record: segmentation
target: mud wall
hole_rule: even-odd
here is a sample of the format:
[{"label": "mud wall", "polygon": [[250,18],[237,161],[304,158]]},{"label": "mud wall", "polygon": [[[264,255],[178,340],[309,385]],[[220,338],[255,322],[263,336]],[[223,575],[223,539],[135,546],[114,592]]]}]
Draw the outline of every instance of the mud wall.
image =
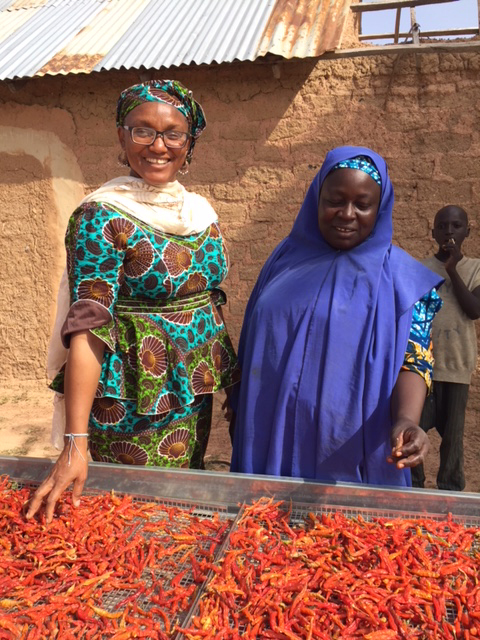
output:
[{"label": "mud wall", "polygon": [[[187,187],[206,195],[218,211],[229,245],[233,263],[226,288],[229,298],[226,314],[231,334],[237,340],[247,299],[263,262],[277,243],[288,233],[306,190],[328,148],[347,143],[371,146],[387,158],[395,188],[395,242],[420,259],[435,250],[430,235],[431,222],[437,209],[448,203],[458,203],[469,211],[473,230],[464,247],[467,255],[480,257],[478,234],[480,187],[480,55],[472,53],[369,57],[333,61],[297,60],[272,63],[258,62],[161,71],[154,75],[178,78],[192,89],[206,110],[208,126],[197,146],[189,175],[182,179]],[[84,192],[125,171],[117,164],[118,147],[114,121],[115,103],[120,89],[153,75],[112,71],[101,74],[49,77],[0,85],[0,242],[1,256],[0,283],[2,310],[0,317],[1,383],[45,379],[46,348],[54,317],[55,291],[63,268],[63,234],[68,216]],[[480,377],[476,376],[471,390],[467,429],[474,435],[480,422]],[[479,435],[474,450],[480,451]]]}]

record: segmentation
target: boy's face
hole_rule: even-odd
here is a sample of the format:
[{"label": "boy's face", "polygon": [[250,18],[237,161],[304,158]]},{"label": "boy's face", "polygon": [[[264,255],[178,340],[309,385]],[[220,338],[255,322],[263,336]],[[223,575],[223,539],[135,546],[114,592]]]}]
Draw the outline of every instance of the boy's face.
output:
[{"label": "boy's face", "polygon": [[441,249],[446,250],[450,249],[454,247],[460,248],[463,242],[468,235],[470,230],[468,224],[467,214],[461,209],[457,207],[450,206],[442,209],[435,216],[432,235]]}]

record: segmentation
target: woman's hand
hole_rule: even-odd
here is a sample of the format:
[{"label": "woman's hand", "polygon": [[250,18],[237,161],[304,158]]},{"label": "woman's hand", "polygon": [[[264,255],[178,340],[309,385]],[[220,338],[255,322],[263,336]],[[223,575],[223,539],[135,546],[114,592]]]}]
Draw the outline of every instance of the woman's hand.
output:
[{"label": "woman's hand", "polygon": [[233,411],[230,405],[229,398],[229,394],[225,389],[226,393],[226,397],[221,407],[221,408],[223,412],[224,418],[227,422],[231,421],[233,415]]},{"label": "woman's hand", "polygon": [[236,420],[236,416],[235,412],[232,411],[232,413],[229,425],[229,433],[232,447],[233,447],[234,441],[235,426]]},{"label": "woman's hand", "polygon": [[429,447],[429,442],[426,433],[418,426],[421,416],[427,389],[424,379],[415,372],[402,370],[399,374],[392,396],[392,419],[393,427],[391,433],[392,452],[387,458],[388,463],[395,464],[398,469],[406,467],[413,467],[423,462]]},{"label": "woman's hand", "polygon": [[[86,434],[88,427],[89,416],[101,372],[102,361],[105,345],[102,341],[87,330],[75,333],[71,336],[65,374],[65,404],[67,433]],[[52,522],[56,502],[73,481],[73,506],[78,506],[81,493],[88,474],[88,464],[87,459],[88,437],[78,435],[73,439],[65,438],[65,446],[49,475],[39,487],[29,502],[26,515],[27,519],[32,518],[38,511],[46,497],[46,522]]]},{"label": "woman's hand", "polygon": [[235,413],[231,407],[229,401],[228,394],[222,406],[222,409],[224,413],[224,418],[229,424],[229,433],[232,446],[233,446],[234,437],[235,421]]},{"label": "woman's hand", "polygon": [[87,450],[87,438],[75,438],[75,444],[66,442],[63,450],[47,478],[42,482],[29,502],[26,518],[30,520],[38,511],[46,497],[45,515],[47,524],[52,521],[56,502],[73,481],[72,503],[77,507],[80,503],[80,498],[88,473]]},{"label": "woman's hand", "polygon": [[399,470],[405,467],[414,467],[424,461],[429,448],[429,442],[427,434],[417,425],[406,417],[397,421],[394,425],[391,434],[392,451],[391,455],[386,458],[388,462],[396,465]]},{"label": "woman's hand", "polygon": [[225,420],[229,423],[229,433],[232,446],[233,446],[235,425],[235,419],[236,415],[232,408],[230,404],[230,396],[231,388],[225,388],[226,398],[222,405],[222,409]]}]

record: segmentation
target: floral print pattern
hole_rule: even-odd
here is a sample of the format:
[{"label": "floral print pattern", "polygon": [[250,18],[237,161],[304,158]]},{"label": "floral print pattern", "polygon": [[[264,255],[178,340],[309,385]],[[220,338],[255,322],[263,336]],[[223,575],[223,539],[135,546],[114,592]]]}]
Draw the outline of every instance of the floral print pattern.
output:
[{"label": "floral print pattern", "polygon": [[144,466],[148,460],[148,455],[142,447],[128,441],[115,441],[110,444],[110,450],[114,459],[121,464],[140,465]]},{"label": "floral print pattern", "polygon": [[158,453],[170,459],[177,459],[186,455],[190,438],[190,434],[189,430],[180,428],[172,432],[163,438],[158,447]]},{"label": "floral print pattern", "polygon": [[402,370],[412,371],[423,377],[430,393],[432,387],[434,360],[433,347],[431,339],[431,327],[435,315],[442,305],[442,301],[437,292],[433,289],[414,305],[412,319],[410,334]]},{"label": "floral print pattern", "polygon": [[179,245],[173,242],[169,242],[166,246],[163,253],[163,259],[170,274],[174,277],[176,277],[185,271],[190,267],[192,260],[191,252],[186,248]]},{"label": "floral print pattern", "polygon": [[190,275],[185,283],[179,287],[178,293],[180,296],[192,294],[201,291],[205,289],[207,282],[206,278],[199,272],[195,272]]},{"label": "floral print pattern", "polygon": [[103,228],[103,237],[118,250],[122,251],[126,249],[128,240],[133,234],[135,230],[135,225],[124,218],[117,217],[108,221]]},{"label": "floral print pattern", "polygon": [[215,379],[213,375],[206,362],[203,361],[194,369],[192,377],[192,382],[193,388],[196,394],[211,393],[215,382]]},{"label": "floral print pattern", "polygon": [[109,397],[96,397],[92,406],[92,412],[98,422],[104,425],[111,425],[119,423],[123,418],[125,414],[125,411],[121,403],[113,398]]},{"label": "floral print pattern", "polygon": [[78,288],[77,293],[79,299],[85,299],[94,301],[99,303],[106,307],[110,306],[113,300],[113,295],[112,286],[107,282],[99,278],[92,280],[85,280],[81,282]]},{"label": "floral print pattern", "polygon": [[227,350],[223,347],[221,343],[217,341],[215,341],[212,346],[212,357],[215,369],[218,371],[223,371],[221,370],[227,369],[230,363],[230,357]]},{"label": "floral print pattern", "polygon": [[124,411],[123,423],[106,430],[97,422],[92,413],[89,425],[89,446],[92,459],[97,462],[184,468],[204,468],[203,460],[210,431],[212,404],[212,395],[197,396],[192,406],[173,410],[161,416],[151,416],[149,420],[137,413],[135,403],[131,401],[121,401]]},{"label": "floral print pattern", "polygon": [[132,246],[127,248],[125,256],[124,269],[125,275],[134,278],[138,278],[147,272],[153,264],[153,248],[150,242],[145,239]]},{"label": "floral print pattern", "polygon": [[152,336],[149,336],[143,339],[139,356],[141,365],[143,367],[144,371],[155,377],[159,377],[164,374],[167,368],[167,358],[166,349],[162,341]]},{"label": "floral print pattern", "polygon": [[[218,224],[213,224],[200,234],[179,237],[162,233],[109,205],[87,203],[75,211],[69,222],[66,238],[68,272],[72,307],[79,300],[91,302],[93,316],[101,304],[110,313],[111,321],[99,327],[85,326],[106,344],[100,379],[90,417],[92,457],[96,460],[128,463],[201,467],[203,463],[201,441],[208,441],[211,413],[205,410],[204,397],[234,383],[239,377],[234,350],[217,308],[227,300],[219,287],[227,273],[229,261]],[[63,393],[63,371],[53,381],[52,388]],[[198,413],[202,413],[201,428],[197,426]],[[149,443],[138,440],[149,438]],[[180,430],[174,437],[173,430]]]}]

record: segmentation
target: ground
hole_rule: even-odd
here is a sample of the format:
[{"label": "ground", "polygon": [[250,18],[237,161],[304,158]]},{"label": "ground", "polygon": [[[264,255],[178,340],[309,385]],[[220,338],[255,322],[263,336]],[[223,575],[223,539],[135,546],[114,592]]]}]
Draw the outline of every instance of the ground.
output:
[{"label": "ground", "polygon": [[[50,444],[50,429],[52,410],[52,394],[43,383],[30,383],[19,386],[2,387],[0,394],[0,456],[56,457],[58,453]],[[206,456],[206,465],[208,470],[228,471],[231,451],[226,423],[220,419],[220,397],[216,402],[215,420]],[[465,436],[465,462],[467,486],[465,491],[480,492],[480,466],[477,459],[478,445],[478,434],[469,432],[468,427]],[[426,488],[436,488],[435,478],[438,466],[440,440],[435,431],[429,434],[431,446],[426,465],[426,473],[427,477]]]}]

